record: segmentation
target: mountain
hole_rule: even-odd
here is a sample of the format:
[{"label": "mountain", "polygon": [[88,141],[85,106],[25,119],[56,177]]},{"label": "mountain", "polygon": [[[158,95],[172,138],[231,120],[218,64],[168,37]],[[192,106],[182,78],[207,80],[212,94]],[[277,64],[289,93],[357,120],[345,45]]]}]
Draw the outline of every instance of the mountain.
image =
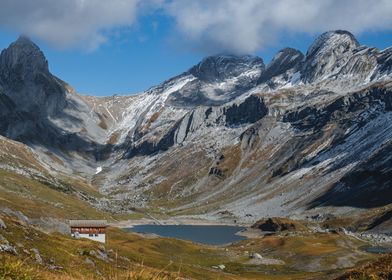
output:
[{"label": "mountain", "polygon": [[[0,134],[6,137],[22,142],[31,146],[41,147],[49,151],[54,151],[67,161],[73,161],[73,157],[67,156],[64,152],[69,153],[80,152],[95,160],[95,152],[100,143],[100,139],[105,138],[105,130],[99,124],[102,117],[92,111],[90,107],[73,90],[70,86],[49,72],[47,61],[40,49],[29,39],[21,36],[17,41],[11,44],[7,49],[3,50],[0,56]],[[82,166],[88,166],[88,161]]]},{"label": "mountain", "polygon": [[224,219],[221,213],[230,213],[230,218],[249,222],[272,216],[305,218],[332,215],[360,220],[361,215],[367,215],[370,224],[375,212],[388,210],[392,202],[392,51],[362,46],[350,32],[337,30],[324,33],[310,46],[306,54],[291,48],[282,49],[267,66],[260,57],[221,55],[208,57],[187,71],[140,94],[126,96],[98,97],[79,95],[67,84],[51,74],[45,57],[36,45],[23,36],[0,54],[0,132],[3,136],[23,143],[31,148],[43,165],[50,166],[51,173],[72,176],[86,180],[98,188],[102,196],[89,201],[94,207],[115,212],[132,212],[135,208],[154,209],[173,215],[195,215],[209,219]]}]

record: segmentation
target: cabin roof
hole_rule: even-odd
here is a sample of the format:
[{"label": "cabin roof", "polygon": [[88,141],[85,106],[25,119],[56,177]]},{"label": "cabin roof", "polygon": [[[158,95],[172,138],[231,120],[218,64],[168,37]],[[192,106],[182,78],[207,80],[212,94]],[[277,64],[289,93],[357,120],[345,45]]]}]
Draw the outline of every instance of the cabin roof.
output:
[{"label": "cabin roof", "polygon": [[107,220],[69,220],[69,223],[70,227],[106,227],[107,225]]}]

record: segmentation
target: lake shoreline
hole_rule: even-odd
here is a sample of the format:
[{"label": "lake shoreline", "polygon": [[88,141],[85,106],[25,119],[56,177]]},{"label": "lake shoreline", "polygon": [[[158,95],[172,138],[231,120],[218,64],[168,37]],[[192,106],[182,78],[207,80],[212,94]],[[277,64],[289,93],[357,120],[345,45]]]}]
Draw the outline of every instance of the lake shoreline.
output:
[{"label": "lake shoreline", "polygon": [[190,218],[181,217],[177,218],[172,218],[163,220],[149,219],[148,218],[136,219],[124,220],[116,222],[109,223],[109,226],[120,228],[131,228],[135,226],[142,225],[201,225],[232,226],[245,227],[247,228],[251,226],[251,224],[235,223],[231,221],[224,221],[210,220],[198,218]]}]

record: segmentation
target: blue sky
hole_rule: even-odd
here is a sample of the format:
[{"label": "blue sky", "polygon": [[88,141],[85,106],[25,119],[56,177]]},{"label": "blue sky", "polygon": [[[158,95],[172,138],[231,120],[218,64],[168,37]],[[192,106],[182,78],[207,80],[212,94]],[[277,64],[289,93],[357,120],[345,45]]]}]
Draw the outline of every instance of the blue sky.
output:
[{"label": "blue sky", "polygon": [[[199,62],[205,54],[199,53],[181,48],[170,42],[169,31],[171,27],[170,20],[166,17],[158,15],[152,15],[141,18],[138,24],[129,29],[119,30],[122,38],[111,37],[109,41],[101,45],[98,49],[91,51],[77,48],[59,49],[51,46],[38,38],[31,38],[42,49],[49,62],[50,72],[72,85],[79,93],[98,95],[127,94],[143,91],[187,70],[191,66]],[[18,37],[19,33],[4,30],[0,30],[0,48],[4,49]]]},{"label": "blue sky", "polygon": [[[201,3],[204,5],[193,9],[202,9],[192,21],[193,12],[186,16],[189,8],[180,2],[175,6],[165,7],[142,12],[137,16],[128,14],[123,16],[127,21],[114,24],[110,21],[103,29],[102,25],[95,26],[96,22],[90,21],[86,32],[80,34],[90,42],[102,37],[106,39],[87,48],[80,44],[81,39],[70,36],[68,41],[73,43],[68,45],[63,42],[57,43],[55,34],[49,30],[44,32],[29,29],[28,25],[0,21],[0,48],[4,49],[22,33],[27,33],[41,48],[49,61],[49,66],[52,73],[69,83],[80,93],[97,95],[128,94],[139,92],[187,70],[206,56],[218,53],[247,53],[261,56],[267,64],[279,49],[286,47],[296,48],[305,53],[308,47],[318,35],[324,31],[337,28],[348,29],[354,33],[361,44],[383,49],[392,45],[392,32],[388,20],[385,24],[386,28],[381,28],[376,24],[369,23],[370,28],[363,28],[359,18],[351,27],[350,22],[342,21],[341,25],[322,24],[313,30],[308,27],[301,28],[302,18],[293,20],[290,24],[299,26],[295,31],[281,24],[286,19],[279,19],[268,29],[259,27],[265,25],[266,21],[258,23],[254,28],[249,26],[249,22],[244,21],[245,16],[234,11],[237,7],[233,5],[233,11],[212,4]],[[213,9],[223,11],[217,23]],[[253,5],[250,9],[255,9],[252,0],[245,2]],[[376,17],[382,21],[382,13]],[[174,14],[181,9],[181,15]],[[282,0],[283,5],[288,1]],[[309,21],[316,21],[310,17]],[[256,16],[263,17],[262,13]]]}]

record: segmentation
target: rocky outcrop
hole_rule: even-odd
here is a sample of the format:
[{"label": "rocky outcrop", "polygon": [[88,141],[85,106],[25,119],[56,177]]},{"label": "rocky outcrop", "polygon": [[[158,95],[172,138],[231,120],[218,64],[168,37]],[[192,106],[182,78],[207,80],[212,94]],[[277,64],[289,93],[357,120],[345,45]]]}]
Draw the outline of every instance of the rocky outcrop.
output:
[{"label": "rocky outcrop", "polygon": [[325,79],[338,72],[347,62],[353,54],[353,51],[360,45],[352,34],[346,31],[337,30],[339,31],[332,31],[322,34],[310,47],[307,52],[303,68],[301,72],[302,80],[306,83],[311,83],[321,79]]},{"label": "rocky outcrop", "polygon": [[259,229],[262,231],[269,232],[274,232],[295,231],[307,231],[307,228],[301,223],[297,221],[293,221],[288,219],[278,218],[266,218],[268,219],[264,219],[257,221],[253,226],[252,224],[252,228]]},{"label": "rocky outcrop", "polygon": [[224,114],[226,118],[226,125],[231,126],[235,125],[239,125],[249,123],[253,123],[259,120],[268,114],[268,109],[264,103],[261,97],[253,95],[248,97],[244,102],[238,105],[234,104],[224,110]]},{"label": "rocky outcrop", "polygon": [[125,152],[124,158],[131,158],[140,155],[152,155],[156,153],[166,151],[175,144],[175,133],[178,128],[178,124],[173,127],[160,139],[156,143],[148,139],[144,140],[142,139],[139,143],[135,144],[131,144],[131,147],[127,149],[126,154]]},{"label": "rocky outcrop", "polygon": [[266,69],[262,73],[259,79],[258,83],[268,83],[271,87],[275,87],[274,78],[282,75],[281,79],[287,82],[291,78],[293,74],[301,69],[304,56],[301,52],[295,49],[290,48],[286,48],[280,51],[275,55],[271,62],[267,65]]}]

